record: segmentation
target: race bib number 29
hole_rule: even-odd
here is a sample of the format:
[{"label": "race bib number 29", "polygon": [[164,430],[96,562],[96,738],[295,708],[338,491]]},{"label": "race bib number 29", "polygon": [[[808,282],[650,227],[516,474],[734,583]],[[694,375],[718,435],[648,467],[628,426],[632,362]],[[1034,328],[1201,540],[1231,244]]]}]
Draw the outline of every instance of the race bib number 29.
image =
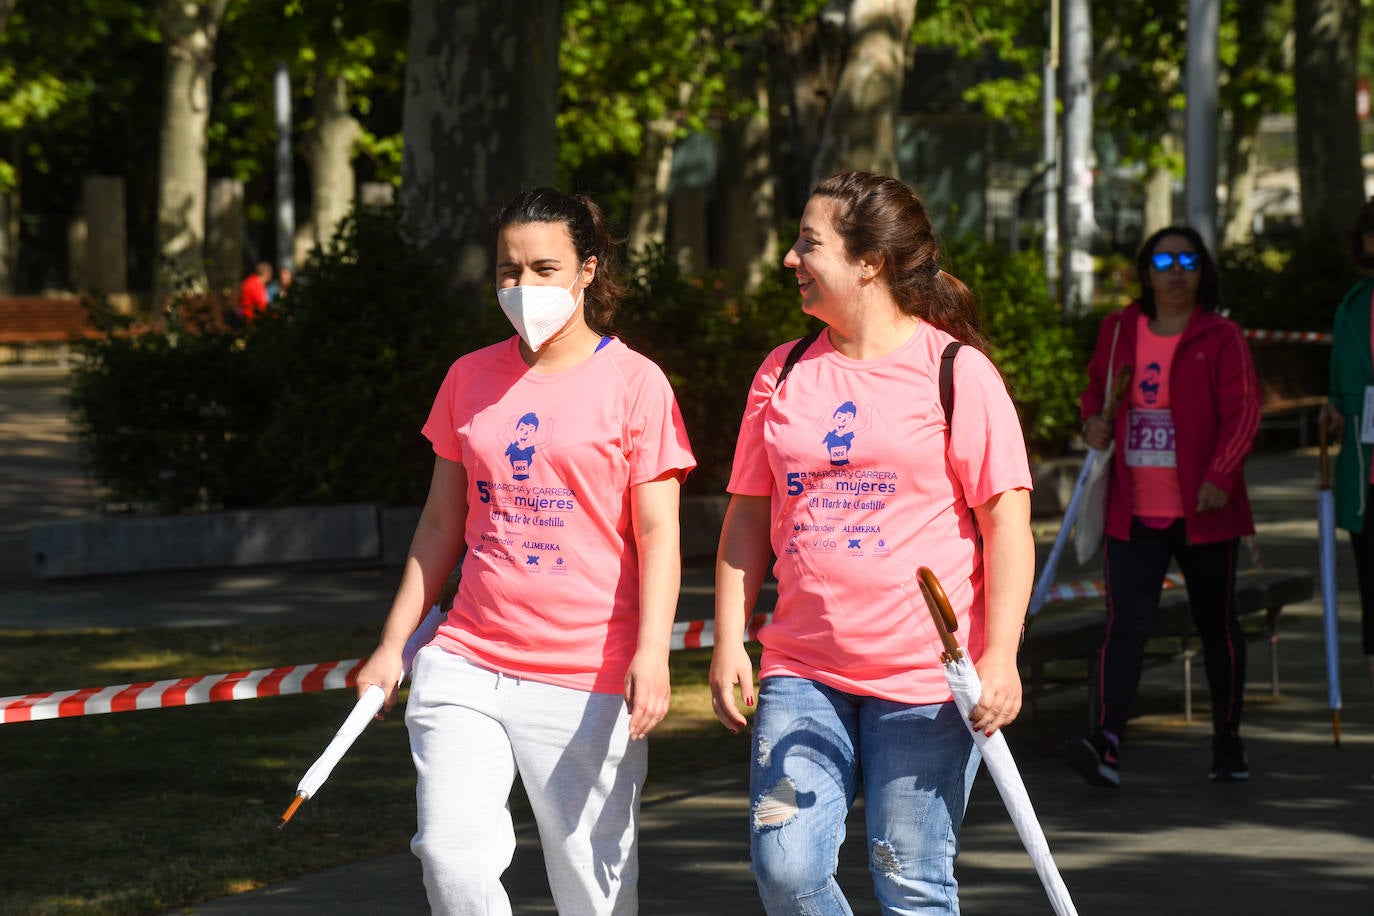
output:
[{"label": "race bib number 29", "polygon": [[1175,432],[1171,412],[1166,409],[1133,409],[1128,412],[1128,428],[1126,458],[1127,465],[1133,467],[1176,467],[1175,444]]}]

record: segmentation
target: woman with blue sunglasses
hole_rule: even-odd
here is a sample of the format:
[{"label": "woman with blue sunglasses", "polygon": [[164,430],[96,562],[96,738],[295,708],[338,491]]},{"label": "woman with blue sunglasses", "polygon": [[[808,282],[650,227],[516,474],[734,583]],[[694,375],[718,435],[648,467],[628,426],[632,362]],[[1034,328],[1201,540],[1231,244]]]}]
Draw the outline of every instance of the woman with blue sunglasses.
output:
[{"label": "woman with blue sunglasses", "polygon": [[[1106,497],[1104,563],[1107,588],[1107,624],[1094,696],[1094,729],[1088,737],[1066,743],[1064,759],[1092,785],[1119,787],[1119,753],[1168,566],[1176,558],[1185,578],[1192,615],[1202,641],[1212,704],[1214,782],[1248,779],[1248,764],[1239,734],[1244,694],[1246,647],[1234,606],[1238,539],[1255,531],[1242,470],[1258,428],[1261,397],[1248,346],[1238,325],[1217,313],[1220,301],[1218,269],[1198,232],[1188,227],[1168,227],[1149,236],[1136,259],[1141,298],[1103,321],[1081,400],[1085,443],[1098,450],[1116,442]],[[1130,382],[1120,410],[1110,420],[1102,417],[1112,367],[1131,367]]]}]

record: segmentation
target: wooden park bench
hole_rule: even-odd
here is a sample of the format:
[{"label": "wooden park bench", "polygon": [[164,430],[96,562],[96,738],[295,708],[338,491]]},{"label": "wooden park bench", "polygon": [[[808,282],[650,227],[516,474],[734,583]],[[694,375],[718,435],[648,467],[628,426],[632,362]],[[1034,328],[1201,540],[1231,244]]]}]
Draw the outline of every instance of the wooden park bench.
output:
[{"label": "wooden park bench", "polygon": [[1261,409],[1260,433],[1279,431],[1296,431],[1298,444],[1301,449],[1313,445],[1312,436],[1320,409],[1327,400],[1326,394],[1291,397],[1276,397],[1266,398]]},{"label": "wooden park bench", "polygon": [[[1106,623],[1105,598],[1099,597],[1047,603],[1028,625],[1018,658],[1033,711],[1036,697],[1059,687],[1078,686],[1095,678]],[[1273,696],[1279,695],[1278,662],[1278,619],[1283,607],[1308,600],[1315,594],[1313,573],[1305,570],[1253,569],[1237,573],[1236,598],[1242,628],[1250,638],[1266,638],[1269,643],[1270,686]],[[1192,721],[1192,660],[1200,643],[1191,619],[1186,588],[1179,586],[1163,590],[1153,638],[1147,643],[1146,664],[1181,660],[1185,719]]]},{"label": "wooden park bench", "polygon": [[76,297],[35,297],[0,297],[0,360],[11,362],[30,362],[35,352],[46,355],[50,359],[65,361],[69,354],[70,344],[74,341],[96,337],[100,333],[91,326],[87,310],[82,300]]}]

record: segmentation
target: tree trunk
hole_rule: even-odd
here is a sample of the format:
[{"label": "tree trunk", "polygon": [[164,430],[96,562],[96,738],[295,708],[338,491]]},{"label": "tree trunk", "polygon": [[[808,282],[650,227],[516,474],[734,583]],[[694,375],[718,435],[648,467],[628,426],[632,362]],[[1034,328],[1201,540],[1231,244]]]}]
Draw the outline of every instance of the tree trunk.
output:
[{"label": "tree trunk", "polygon": [[1295,4],[1296,57],[1295,62],[1296,126],[1302,221],[1306,233],[1336,237],[1351,220],[1365,199],[1355,96],[1358,71],[1359,0],[1306,0]]},{"label": "tree trunk", "polygon": [[3,35],[9,20],[17,4],[17,0],[0,0],[0,35]]},{"label": "tree trunk", "polygon": [[916,0],[851,0],[846,27],[849,42],[844,67],[829,106],[824,129],[812,168],[813,182],[839,169],[863,169],[891,175],[898,175],[895,127],[906,67],[906,50],[916,10]]},{"label": "tree trunk", "polygon": [[1258,165],[1258,138],[1262,116],[1259,108],[1242,108],[1232,112],[1232,128],[1227,149],[1227,189],[1225,215],[1219,248],[1247,243],[1253,240],[1254,195]]},{"label": "tree trunk", "polygon": [[155,283],[155,301],[159,303],[178,287],[187,284],[199,289],[205,288],[204,247],[206,191],[206,131],[210,110],[210,89],[217,32],[229,0],[163,0],[159,17],[165,51],[164,95],[159,148],[160,175],[158,200],[157,247],[159,258]]},{"label": "tree trunk", "polygon": [[330,244],[340,221],[346,216],[353,204],[356,194],[356,179],[352,164],[353,147],[361,133],[361,125],[350,113],[347,85],[335,62],[320,54],[316,61],[313,100],[315,127],[308,151],[312,185],[311,204],[312,243],[315,250],[323,250]]},{"label": "tree trunk", "polygon": [[1172,158],[1176,145],[1174,135],[1166,133],[1160,137],[1158,161],[1151,165],[1146,179],[1142,221],[1142,238],[1147,237],[1156,231],[1173,224],[1174,173],[1167,163]]},{"label": "tree trunk", "polygon": [[741,97],[752,97],[755,107],[753,111],[730,123],[725,132],[725,171],[728,177],[724,191],[726,211],[724,253],[726,274],[747,293],[755,292],[778,256],[777,207],[771,150],[769,117],[770,103],[766,74],[760,62],[744,69],[738,78]]},{"label": "tree trunk", "polygon": [[673,119],[664,117],[651,120],[644,126],[641,150],[634,167],[632,208],[627,243],[630,253],[635,256],[642,254],[649,246],[665,242],[668,219],[668,196],[677,125]]},{"label": "tree trunk", "polygon": [[555,181],[557,150],[558,52],[561,29],[561,0],[412,0],[403,121],[402,203],[409,237],[449,272],[450,286],[474,294],[491,284],[494,254],[488,226],[500,207],[521,188]]},{"label": "tree trunk", "polygon": [[820,145],[828,109],[844,64],[845,49],[843,8],[827,9],[816,20],[799,24],[784,23],[778,33],[778,47],[769,64],[782,73],[775,85],[778,91],[779,145],[786,155],[775,157],[790,164],[778,174],[785,184],[783,198],[788,211],[800,214],[813,187],[812,170]]}]

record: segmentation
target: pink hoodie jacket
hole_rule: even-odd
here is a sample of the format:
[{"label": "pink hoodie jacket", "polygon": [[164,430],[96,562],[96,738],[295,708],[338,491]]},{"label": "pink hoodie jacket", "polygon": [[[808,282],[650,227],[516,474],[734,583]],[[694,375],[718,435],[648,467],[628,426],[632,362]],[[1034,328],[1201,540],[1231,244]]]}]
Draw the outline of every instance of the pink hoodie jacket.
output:
[{"label": "pink hoodie jacket", "polygon": [[[1217,542],[1251,534],[1255,530],[1243,474],[1243,462],[1252,448],[1260,417],[1261,393],[1248,346],[1239,325],[1225,317],[1196,308],[1179,342],[1170,371],[1177,468],[1188,538],[1191,543]],[[1095,351],[1088,367],[1089,383],[1080,400],[1083,419],[1100,413],[1104,405],[1109,359],[1115,372],[1135,361],[1140,304],[1135,303],[1103,319]],[[1105,533],[1111,537],[1128,540],[1132,517],[1129,469],[1126,463],[1126,422],[1114,422],[1115,454],[1108,487]],[[1196,513],[1197,494],[1203,482],[1211,482],[1229,494],[1228,504],[1218,510],[1201,514]],[[1115,359],[1110,353],[1115,333]]]}]

